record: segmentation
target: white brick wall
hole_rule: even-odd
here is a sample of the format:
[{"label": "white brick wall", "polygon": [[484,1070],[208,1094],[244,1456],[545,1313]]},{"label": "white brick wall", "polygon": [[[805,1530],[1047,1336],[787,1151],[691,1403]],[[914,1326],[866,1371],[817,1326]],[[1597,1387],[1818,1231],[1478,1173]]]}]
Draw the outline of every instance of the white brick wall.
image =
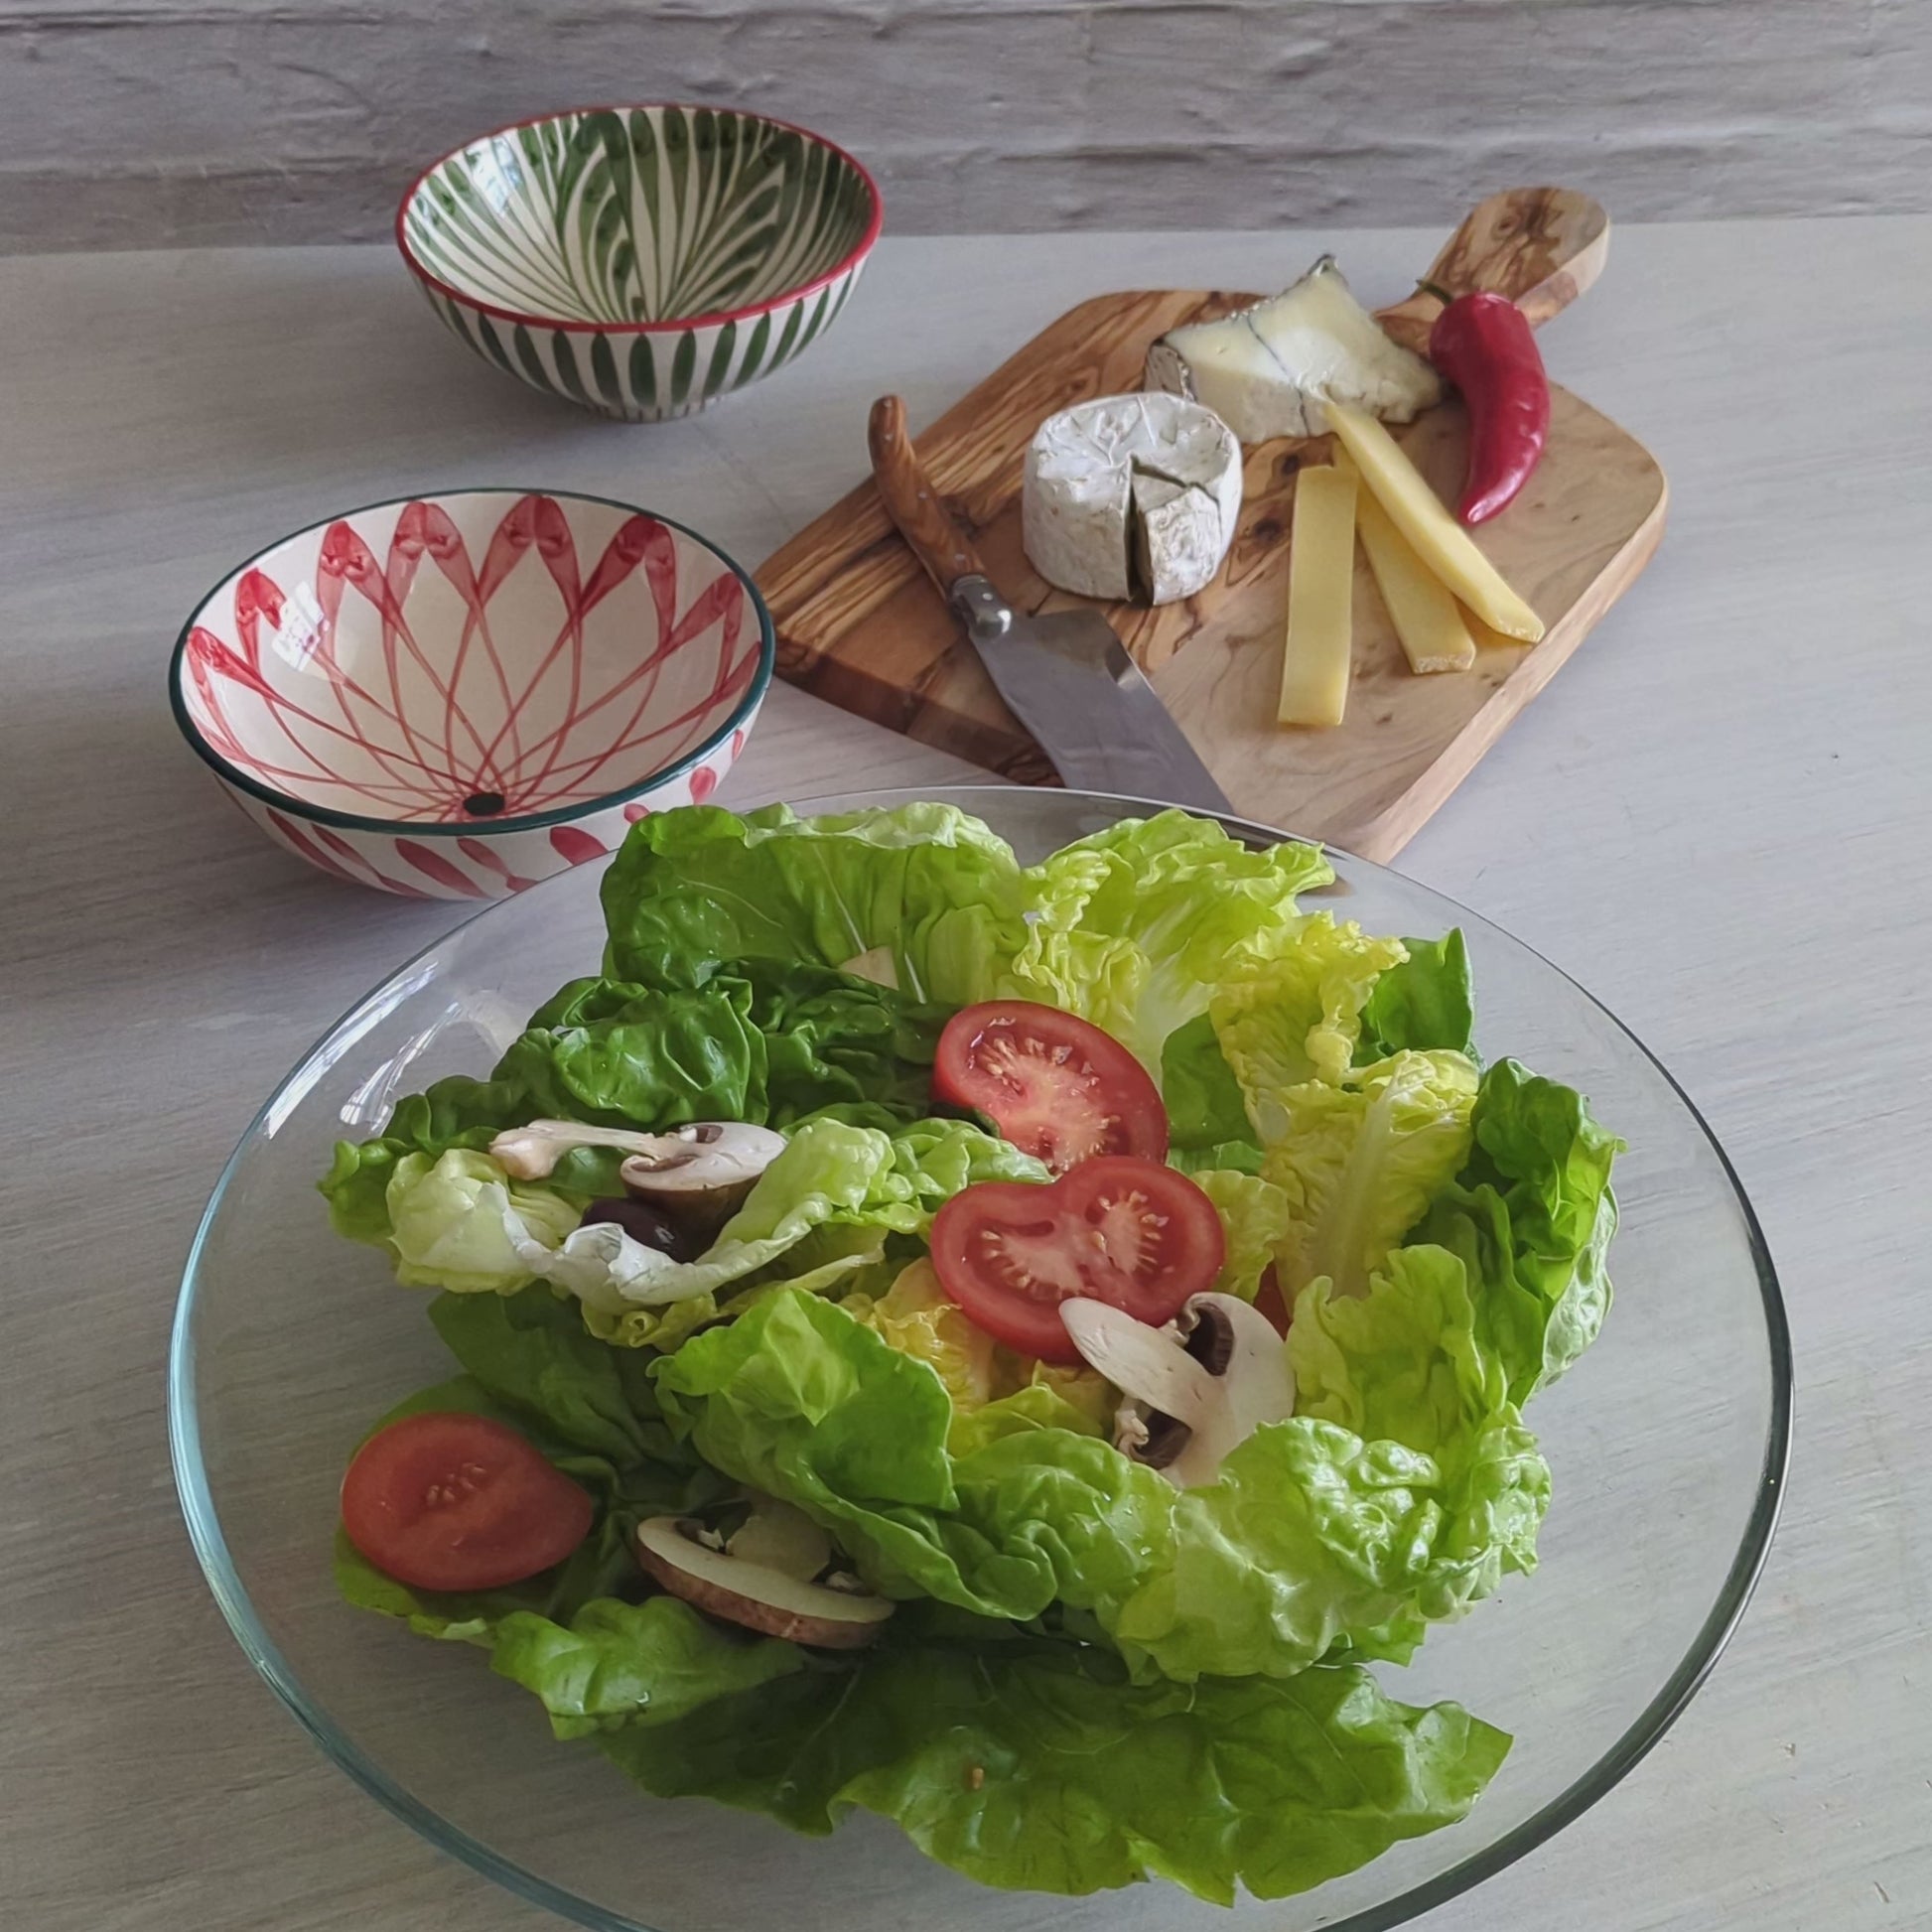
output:
[{"label": "white brick wall", "polygon": [[523,114],[585,101],[677,97],[755,106],[801,120],[854,147],[884,177],[891,225],[901,231],[1079,226],[1265,226],[1311,220],[1447,221],[1493,187],[1551,179],[1590,189],[1622,218],[1932,207],[1932,5],[1922,0],[0,0],[0,250],[364,238],[381,234],[413,168],[472,132]]}]

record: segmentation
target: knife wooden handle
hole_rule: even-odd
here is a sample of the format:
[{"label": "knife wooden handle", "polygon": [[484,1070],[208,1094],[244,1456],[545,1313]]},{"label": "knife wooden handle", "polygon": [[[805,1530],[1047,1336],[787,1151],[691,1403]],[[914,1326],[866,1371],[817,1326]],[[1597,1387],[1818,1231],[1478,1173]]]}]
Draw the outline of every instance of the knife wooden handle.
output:
[{"label": "knife wooden handle", "polygon": [[888,514],[942,595],[950,601],[952,586],[965,575],[988,575],[967,531],[957,522],[918,460],[907,432],[902,399],[891,394],[876,401],[871,412],[868,439],[876,484]]}]

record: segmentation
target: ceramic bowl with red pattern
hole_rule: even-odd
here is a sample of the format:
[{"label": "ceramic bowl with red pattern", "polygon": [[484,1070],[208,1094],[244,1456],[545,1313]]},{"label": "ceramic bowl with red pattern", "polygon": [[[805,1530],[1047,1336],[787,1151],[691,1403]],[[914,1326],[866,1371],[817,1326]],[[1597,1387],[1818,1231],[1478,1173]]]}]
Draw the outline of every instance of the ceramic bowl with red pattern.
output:
[{"label": "ceramic bowl with red pattern", "polygon": [[708,798],[741,752],[772,675],[775,634],[752,578],[696,532],[630,504],[577,493],[490,488],[390,500],[345,513],[293,534],[239,566],[206,598],[185,625],[171,668],[171,699],[181,731],[246,815],[287,849],[337,878],[406,896],[493,899],[615,850],[630,823],[652,811]]}]

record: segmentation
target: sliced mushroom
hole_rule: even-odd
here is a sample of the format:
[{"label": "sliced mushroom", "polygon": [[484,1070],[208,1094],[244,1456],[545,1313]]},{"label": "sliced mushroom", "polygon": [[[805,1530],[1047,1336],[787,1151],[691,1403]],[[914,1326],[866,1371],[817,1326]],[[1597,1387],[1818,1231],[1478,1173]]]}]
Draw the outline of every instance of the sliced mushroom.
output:
[{"label": "sliced mushroom", "polygon": [[581,1147],[608,1148],[630,1154],[649,1154],[665,1137],[628,1130],[604,1128],[571,1121],[543,1118],[496,1134],[487,1152],[515,1179],[541,1179],[549,1176],[564,1154]]},{"label": "sliced mushroom", "polygon": [[786,1144],[783,1136],[766,1128],[739,1123],[700,1123],[655,1138],[654,1145],[623,1161],[619,1174],[628,1192],[686,1220],[717,1224],[735,1210]]},{"label": "sliced mushroom", "polygon": [[732,1557],[770,1569],[804,1583],[815,1582],[830,1566],[833,1548],[826,1532],[801,1511],[769,1497],[759,1497],[754,1503],[751,1515],[723,1547]]},{"label": "sliced mushroom", "polygon": [[1162,1329],[1143,1323],[1110,1305],[1082,1297],[1061,1304],[1062,1321],[1083,1358],[1122,1391],[1126,1399],[1116,1417],[1115,1446],[1135,1459],[1162,1470],[1179,1489],[1213,1481],[1225,1456],[1263,1425],[1294,1414],[1294,1387],[1282,1338],[1265,1316],[1237,1297],[1207,1293],[1190,1298],[1174,1320]]},{"label": "sliced mushroom", "polygon": [[844,962],[839,970],[848,975],[860,978],[894,991],[899,990],[897,955],[893,946],[883,945],[869,949]]},{"label": "sliced mushroom", "polygon": [[701,1610],[752,1630],[813,1647],[855,1649],[871,1643],[896,1606],[888,1599],[802,1580],[764,1563],[702,1543],[703,1526],[694,1519],[665,1516],[646,1520],[635,1530],[635,1551],[644,1570],[668,1591]]}]

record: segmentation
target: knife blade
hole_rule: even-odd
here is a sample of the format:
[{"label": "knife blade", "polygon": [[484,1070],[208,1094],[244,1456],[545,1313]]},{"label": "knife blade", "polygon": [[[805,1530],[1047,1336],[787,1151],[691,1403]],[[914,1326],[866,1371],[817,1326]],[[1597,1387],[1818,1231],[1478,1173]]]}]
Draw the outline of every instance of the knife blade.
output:
[{"label": "knife blade", "polygon": [[901,399],[889,395],[875,403],[868,431],[875,478],[887,511],[965,628],[1001,697],[1038,743],[1066,786],[1165,801],[1218,814],[1230,813],[1230,802],[1112,628],[1097,611],[1021,615],[1008,605],[922,468],[909,441]]}]

